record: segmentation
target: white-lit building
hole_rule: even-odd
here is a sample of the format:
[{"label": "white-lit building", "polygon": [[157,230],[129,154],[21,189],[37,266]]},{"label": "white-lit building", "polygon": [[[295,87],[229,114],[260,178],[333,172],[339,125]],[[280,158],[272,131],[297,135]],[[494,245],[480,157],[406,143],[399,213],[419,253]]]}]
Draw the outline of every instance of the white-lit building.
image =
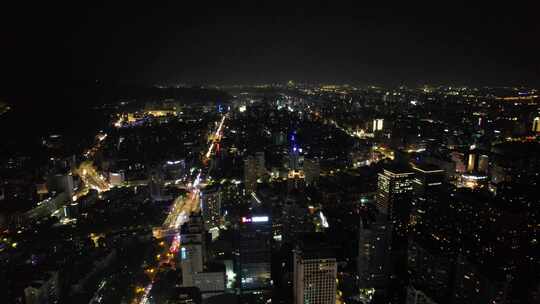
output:
[{"label": "white-lit building", "polygon": [[540,132],[540,117],[535,117],[533,120],[532,127],[532,131],[535,132]]},{"label": "white-lit building", "polygon": [[314,303],[323,304],[336,304],[336,299],[337,285],[336,281],[337,275],[337,263],[335,257],[330,257],[318,251],[304,251],[297,249],[294,253],[294,279],[293,283],[294,293],[294,304]]},{"label": "white-lit building", "polygon": [[118,186],[123,184],[125,180],[125,175],[124,171],[118,171],[116,172],[109,172],[109,183],[113,186]]},{"label": "white-lit building", "polygon": [[183,285],[185,287],[189,287],[194,286],[194,274],[198,273],[203,271],[203,252],[201,243],[192,243],[188,244],[183,244],[180,249],[179,255],[181,262]]},{"label": "white-lit building", "polygon": [[477,154],[473,151],[472,152],[468,154],[467,168],[467,172],[471,172],[475,171],[476,165]]},{"label": "white-lit building", "polygon": [[202,214],[204,222],[204,226],[206,230],[219,227],[221,219],[221,201],[222,203],[221,193],[220,189],[216,187],[208,189],[204,189],[201,193],[201,200]]},{"label": "white-lit building", "polygon": [[372,128],[373,132],[377,131],[381,131],[383,130],[383,126],[384,120],[382,119],[374,119],[372,123]]},{"label": "white-lit building", "polygon": [[205,258],[205,244],[203,224],[202,220],[200,216],[191,216],[190,221],[186,223],[181,227],[180,240],[181,245],[178,254],[182,270],[183,284],[184,287],[188,287],[193,286],[193,276],[195,273],[202,272]]},{"label": "white-lit building", "polygon": [[391,169],[384,169],[382,173],[379,173],[378,178],[377,201],[377,207],[379,211],[392,217],[395,207],[395,203],[399,203],[395,200],[403,196],[403,195],[413,193],[414,172],[410,169],[404,168],[393,168]]}]

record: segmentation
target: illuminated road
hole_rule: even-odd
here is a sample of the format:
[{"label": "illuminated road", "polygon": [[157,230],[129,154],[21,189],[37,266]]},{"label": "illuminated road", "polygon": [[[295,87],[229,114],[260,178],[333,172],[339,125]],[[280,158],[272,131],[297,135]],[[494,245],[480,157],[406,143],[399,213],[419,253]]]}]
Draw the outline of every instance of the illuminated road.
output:
[{"label": "illuminated road", "polygon": [[212,141],[207,152],[205,156],[207,160],[211,155],[213,150],[216,145],[221,139],[222,134],[222,130],[224,123],[225,120],[227,116],[225,115],[223,115],[218,127],[212,137]]},{"label": "illuminated road", "polygon": [[180,196],[175,199],[173,203],[170,211],[162,226],[162,229],[170,230],[171,229],[178,229],[184,223],[191,212],[199,212],[199,195],[200,191],[198,187],[199,187],[200,183],[196,181],[200,180],[201,173],[199,173],[196,178],[194,183],[189,189],[189,193],[185,196]]},{"label": "illuminated road", "polygon": [[81,164],[77,170],[77,172],[86,188],[94,189],[100,192],[108,191],[110,189],[110,185],[107,181],[97,170],[94,166],[92,162],[86,161],[81,163]]},{"label": "illuminated road", "polygon": [[100,174],[94,165],[91,159],[102,146],[103,141],[107,138],[107,134],[99,132],[96,136],[96,141],[94,145],[90,148],[84,152],[84,156],[87,160],[83,161],[73,172],[80,177],[81,181],[81,185],[77,191],[73,194],[72,200],[75,201],[79,198],[87,194],[90,189],[94,189],[101,193],[110,190],[111,186],[108,182],[106,178]]},{"label": "illuminated road", "polygon": [[[79,197],[85,195],[89,189],[93,189],[99,192],[104,192],[110,190],[111,186],[108,182],[106,178],[99,173],[93,164],[91,160],[87,160],[82,162],[75,172],[78,174],[81,179],[82,183],[81,189],[75,194],[73,199],[75,200]],[[91,159],[101,147],[103,141],[107,138],[107,134],[101,133],[95,136],[97,140],[94,146],[85,152],[84,156]]]},{"label": "illuminated road", "polygon": [[[158,269],[152,269],[150,271],[152,282],[146,286],[139,297],[134,299],[133,303],[138,304],[147,304],[149,300],[149,296],[156,274],[168,267],[171,267],[174,262],[174,257],[180,249],[180,235],[179,228],[189,220],[189,215],[193,212],[198,212],[200,207],[200,189],[203,184],[203,173],[200,169],[193,182],[188,185],[188,194],[184,196],[180,196],[175,199],[168,214],[161,227],[159,236],[174,235],[173,240],[167,251],[159,255],[159,260]],[[222,131],[226,116],[224,114],[214,134],[206,155],[206,159],[210,158],[216,143],[220,141],[222,135]]]}]

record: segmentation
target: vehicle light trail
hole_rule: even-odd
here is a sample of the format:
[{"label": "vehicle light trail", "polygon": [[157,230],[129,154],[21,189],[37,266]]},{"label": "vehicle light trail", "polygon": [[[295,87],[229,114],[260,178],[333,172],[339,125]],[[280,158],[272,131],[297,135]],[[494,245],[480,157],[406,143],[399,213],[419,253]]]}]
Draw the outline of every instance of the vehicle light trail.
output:
[{"label": "vehicle light trail", "polygon": [[143,297],[141,299],[140,303],[143,304],[147,304],[148,302],[148,296],[153,286],[153,283],[150,283],[144,290]]},{"label": "vehicle light trail", "polygon": [[[179,230],[180,227],[189,220],[189,215],[193,212],[197,212],[200,207],[199,203],[200,197],[200,189],[203,175],[200,169],[197,175],[191,184],[188,195],[184,196],[180,196],[175,199],[169,213],[166,218],[161,227],[162,235],[171,235],[170,232],[174,232],[174,238],[166,253],[162,255],[158,270],[163,267],[170,264],[174,257],[181,249],[181,236]],[[149,296],[155,279],[155,275],[149,284],[145,287],[142,297],[134,299],[133,303],[137,304],[145,304],[149,303]],[[225,114],[221,120],[209,149],[208,148],[207,159],[211,156],[216,141],[220,140],[221,132],[226,116]]]},{"label": "vehicle light trail", "polygon": [[213,137],[212,142],[205,156],[207,157],[205,158],[210,158],[212,152],[214,147],[215,147],[215,143],[221,139],[221,134],[222,128],[224,124],[225,118],[226,120],[226,115],[223,115],[223,116],[219,125]]},{"label": "vehicle light trail", "polygon": [[84,185],[88,188],[94,189],[100,192],[108,191],[111,187],[104,177],[101,175],[90,161],[82,162],[77,171]]}]

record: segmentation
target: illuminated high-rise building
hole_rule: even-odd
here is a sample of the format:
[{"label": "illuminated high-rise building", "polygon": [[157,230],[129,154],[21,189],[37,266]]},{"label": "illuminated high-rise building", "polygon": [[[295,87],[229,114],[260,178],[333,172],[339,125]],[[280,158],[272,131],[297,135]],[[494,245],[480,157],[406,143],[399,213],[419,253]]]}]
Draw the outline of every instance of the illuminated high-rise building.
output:
[{"label": "illuminated high-rise building", "polygon": [[387,266],[385,272],[389,280],[386,296],[389,303],[401,303],[405,301],[406,293],[406,282],[407,272],[399,265],[405,265],[407,257],[407,233],[412,204],[414,176],[414,171],[408,167],[396,166],[384,169],[378,176],[377,203],[377,208],[381,214],[380,224],[385,228],[385,243],[387,247],[384,260]]},{"label": "illuminated high-rise building", "polygon": [[255,156],[251,155],[247,157],[244,161],[244,174],[245,186],[246,194],[250,194],[252,192],[256,192],[258,179],[264,178],[267,174],[265,163],[265,156],[264,152],[256,152]]},{"label": "illuminated high-rise building", "polygon": [[413,169],[415,173],[414,182],[414,188],[416,194],[422,194],[432,188],[441,186],[445,178],[445,171],[441,169],[436,165],[421,163],[423,164],[414,164]]},{"label": "illuminated high-rise building", "polygon": [[205,229],[209,230],[214,228],[219,227],[221,219],[221,201],[222,203],[221,193],[220,189],[216,187],[210,187],[212,188],[207,188],[201,191],[201,206],[202,214],[204,222]]},{"label": "illuminated high-rise building", "polygon": [[410,204],[410,200],[413,189],[414,176],[414,172],[411,168],[403,167],[394,167],[392,168],[384,169],[382,173],[379,173],[378,178],[377,201],[377,207],[380,213],[388,215],[388,218],[394,220],[395,216],[399,216],[399,211],[403,209],[403,205]]},{"label": "illuminated high-rise building", "polygon": [[475,171],[476,165],[476,160],[477,158],[475,153],[473,152],[472,152],[468,154],[467,169],[468,172],[472,172]]},{"label": "illuminated high-rise building", "polygon": [[384,120],[382,119],[374,119],[372,124],[372,128],[373,132],[378,131],[382,131],[383,129],[383,124]]},{"label": "illuminated high-rise building", "polygon": [[177,234],[172,242],[177,242],[179,246],[178,259],[179,257],[182,270],[183,286],[186,287],[194,286],[193,275],[203,271],[205,246],[205,239],[202,218],[195,215],[190,217],[190,221],[181,227],[181,233]]},{"label": "illuminated high-rise building", "polygon": [[237,274],[240,278],[240,287],[243,293],[249,293],[269,289],[271,286],[271,252],[272,224],[270,218],[265,215],[254,215],[241,217],[238,236],[238,270]]},{"label": "illuminated high-rise building", "polygon": [[487,155],[481,154],[483,155],[480,155],[478,163],[478,172],[485,174],[489,173],[488,172],[489,166],[489,158]]},{"label": "illuminated high-rise building", "polygon": [[294,252],[294,304],[301,304],[308,303],[331,304],[336,303],[337,283],[336,284],[337,272],[337,264],[335,256],[331,251],[322,249],[318,246],[313,248],[298,247]]},{"label": "illuminated high-rise building", "polygon": [[228,180],[220,185],[222,201],[222,212],[226,212],[229,209],[237,204],[242,201],[243,195],[242,186],[241,181],[232,179],[234,180]]},{"label": "illuminated high-rise building", "polygon": [[182,244],[179,254],[181,260],[181,264],[183,281],[183,286],[188,287],[193,286],[193,275],[203,271],[203,262],[202,243],[190,243]]},{"label": "illuminated high-rise building", "polygon": [[533,120],[532,127],[532,131],[535,132],[540,132],[540,117],[535,117]]},{"label": "illuminated high-rise building", "polygon": [[294,146],[289,153],[289,169],[293,171],[297,171],[299,168],[300,167],[299,162],[300,157],[299,156],[299,150],[297,146]]},{"label": "illuminated high-rise building", "polygon": [[252,192],[256,192],[257,187],[258,169],[257,159],[252,156],[248,156],[244,161],[244,181],[246,194],[248,194]]},{"label": "illuminated high-rise building", "polygon": [[122,170],[118,170],[120,171],[113,172],[109,172],[109,183],[114,186],[122,185],[124,183],[125,179],[125,172]]},{"label": "illuminated high-rise building", "polygon": [[289,162],[289,170],[293,170],[294,171],[299,170],[300,164],[299,165],[300,159],[300,154],[301,150],[298,146],[297,142],[296,141],[296,132],[293,132],[290,137],[290,141]]}]

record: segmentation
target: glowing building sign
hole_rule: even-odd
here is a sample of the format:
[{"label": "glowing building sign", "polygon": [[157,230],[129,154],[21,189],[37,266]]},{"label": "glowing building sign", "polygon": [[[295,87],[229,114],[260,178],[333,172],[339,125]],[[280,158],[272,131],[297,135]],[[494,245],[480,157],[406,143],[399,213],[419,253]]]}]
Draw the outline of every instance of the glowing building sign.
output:
[{"label": "glowing building sign", "polygon": [[242,217],[242,221],[243,223],[260,222],[267,222],[269,221],[269,217],[267,216],[255,216],[253,217]]}]

